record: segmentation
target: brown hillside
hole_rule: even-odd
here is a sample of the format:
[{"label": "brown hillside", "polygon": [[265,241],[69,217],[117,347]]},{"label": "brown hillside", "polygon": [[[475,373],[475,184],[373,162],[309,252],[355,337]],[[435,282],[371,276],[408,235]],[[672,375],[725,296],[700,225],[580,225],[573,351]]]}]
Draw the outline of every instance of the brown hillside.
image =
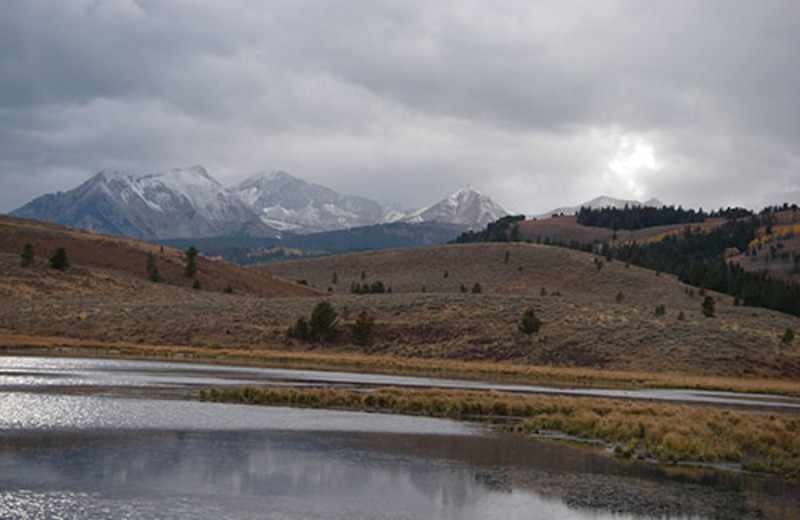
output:
[{"label": "brown hillside", "polygon": [[[683,293],[676,282],[649,274],[657,289],[647,294],[663,293],[663,298],[649,299],[636,294],[636,284],[622,286],[626,296],[619,304],[580,289],[580,282],[560,296],[520,294],[399,293],[375,295],[333,295],[329,298],[340,314],[341,334],[329,344],[308,344],[287,338],[286,330],[301,315],[309,316],[317,300],[306,298],[261,298],[238,294],[209,293],[151,283],[105,271],[77,268],[61,273],[43,267],[39,276],[18,265],[16,256],[0,254],[0,270],[10,282],[0,287],[0,340],[16,335],[60,337],[83,341],[116,342],[152,345],[180,345],[232,350],[284,349],[288,351],[353,352],[396,356],[509,362],[517,364],[558,366],[722,376],[764,377],[790,380],[800,378],[800,344],[782,345],[779,338],[786,328],[800,329],[800,319],[770,311],[737,307],[725,301],[718,302],[714,319],[701,315],[701,298]],[[362,309],[375,317],[374,343],[364,347],[353,345],[347,331]],[[521,313],[530,306],[545,324],[538,336],[527,338],[516,329]],[[654,316],[655,305],[666,305],[664,316]],[[25,285],[17,282],[25,275],[33,279]]]},{"label": "brown hillside", "polygon": [[[565,243],[576,242],[583,244],[589,244],[606,242],[610,243],[643,242],[660,239],[667,235],[679,232],[686,228],[686,224],[679,224],[651,227],[632,231],[628,230],[614,230],[607,228],[585,226],[577,223],[577,216],[562,216],[545,219],[524,221],[519,224],[520,239],[524,241],[542,242],[546,239]],[[708,220],[702,223],[692,224],[692,228],[714,228],[723,224],[726,219],[718,218]]]},{"label": "brown hillside", "polygon": [[478,244],[458,244],[420,248],[379,251],[261,265],[252,267],[260,272],[288,279],[307,280],[311,287],[339,294],[349,294],[353,284],[381,282],[394,293],[417,293],[424,292],[459,293],[463,285],[470,292],[475,283],[480,284],[484,293],[527,295],[540,295],[543,289],[549,294],[554,292],[599,302],[614,303],[618,292],[622,291],[627,302],[662,302],[666,304],[685,300],[687,288],[674,277],[613,261],[609,262],[598,256],[558,247],[521,243],[482,243]]},{"label": "brown hillside", "polygon": [[[147,282],[143,275],[79,264],[77,250],[72,262],[79,265],[62,272],[49,269],[41,254],[34,267],[19,267],[18,242],[12,254],[0,253],[0,347],[26,345],[25,337],[46,338],[51,345],[91,342],[204,347],[221,353],[265,349],[295,351],[346,352],[464,360],[503,361],[510,363],[723,376],[765,377],[790,380],[800,378],[800,341],[782,344],[779,338],[788,327],[800,331],[800,319],[767,310],[734,307],[729,298],[717,296],[716,316],[708,319],[701,314],[701,298],[672,278],[616,262],[596,264],[594,255],[532,244],[470,244],[370,253],[287,263],[258,269],[307,280],[322,290],[333,284],[341,294],[327,295],[340,314],[340,334],[328,344],[309,344],[287,338],[287,329],[301,315],[308,316],[319,298],[261,298],[238,290],[232,295]],[[138,242],[83,238],[78,231],[74,243],[55,233],[68,249],[79,245],[94,249],[98,261],[110,262],[100,256]],[[348,331],[361,310],[367,310],[375,319],[374,341],[367,346],[354,346]],[[362,269],[367,283],[381,279],[394,293],[360,296],[348,294],[350,282],[359,282]],[[521,314],[530,307],[545,324],[538,336],[526,337],[517,330]],[[484,294],[460,294],[460,284],[470,287],[477,281],[484,287]],[[308,294],[310,289],[281,281],[281,287]],[[57,245],[44,240],[33,247],[52,249]],[[139,251],[140,261],[130,264],[135,270],[144,265],[144,253]],[[165,252],[180,260],[180,252]],[[265,279],[253,270],[253,280]],[[653,312],[663,304],[663,316]],[[201,274],[211,264],[200,264]],[[22,240],[34,237],[30,230]],[[3,237],[11,236],[7,225]],[[334,271],[339,279],[331,284]],[[419,293],[424,283],[427,293]]]},{"label": "brown hillside", "polygon": [[[165,284],[186,287],[190,287],[193,282],[184,275],[185,260],[183,252],[140,241],[99,234],[39,221],[0,216],[0,252],[19,256],[26,244],[30,243],[38,260],[39,272],[46,268],[46,261],[57,248],[64,247],[70,263],[79,267],[98,268],[116,272],[141,280],[147,280],[146,266],[148,253],[153,254],[159,272]],[[268,297],[311,296],[316,293],[294,283],[259,274],[247,269],[219,260],[202,257],[197,258],[198,271],[197,278],[201,283],[204,291],[221,291],[229,286],[236,292]]]}]

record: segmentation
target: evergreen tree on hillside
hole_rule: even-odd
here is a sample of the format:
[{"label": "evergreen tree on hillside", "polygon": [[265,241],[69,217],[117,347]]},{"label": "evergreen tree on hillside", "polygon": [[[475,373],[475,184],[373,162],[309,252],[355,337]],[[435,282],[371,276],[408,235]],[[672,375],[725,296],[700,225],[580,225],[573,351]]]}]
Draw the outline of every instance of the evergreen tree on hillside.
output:
[{"label": "evergreen tree on hillside", "polygon": [[148,253],[147,256],[146,267],[148,278],[151,282],[157,283],[162,281],[162,278],[159,272],[155,262],[155,258],[152,253]]},{"label": "evergreen tree on hillside", "polygon": [[50,268],[58,270],[64,270],[70,267],[66,252],[64,248],[58,248],[49,259],[50,263]]},{"label": "evergreen tree on hillside", "polygon": [[337,314],[332,304],[328,301],[321,301],[315,307],[312,312],[309,322],[309,336],[312,341],[324,342],[332,337],[337,331],[338,321]]},{"label": "evergreen tree on hillside", "polygon": [[506,216],[501,218],[494,222],[487,224],[486,229],[482,231],[470,231],[463,233],[451,242],[460,243],[485,242],[498,242],[519,241],[519,234],[518,223],[525,220],[524,214],[515,216]]},{"label": "evergreen tree on hillside", "polygon": [[22,252],[20,255],[20,266],[25,267],[30,266],[34,260],[34,251],[32,245],[28,242],[24,247]]},{"label": "evergreen tree on hillside", "polygon": [[355,323],[350,326],[350,330],[352,339],[355,344],[361,346],[367,346],[372,344],[373,340],[375,319],[374,319],[367,310],[362,310],[359,314]]},{"label": "evergreen tree on hillside", "polygon": [[192,278],[196,275],[197,271],[196,258],[198,254],[197,250],[194,246],[190,246],[185,253],[186,262],[184,271],[187,278]]},{"label": "evergreen tree on hillside", "polygon": [[705,317],[709,318],[714,317],[715,313],[715,303],[713,297],[706,295],[702,303],[702,312]]},{"label": "evergreen tree on hillside", "polygon": [[529,336],[533,334],[538,334],[543,324],[542,320],[535,316],[535,311],[531,308],[527,308],[523,313],[518,326],[519,330],[524,334]]}]

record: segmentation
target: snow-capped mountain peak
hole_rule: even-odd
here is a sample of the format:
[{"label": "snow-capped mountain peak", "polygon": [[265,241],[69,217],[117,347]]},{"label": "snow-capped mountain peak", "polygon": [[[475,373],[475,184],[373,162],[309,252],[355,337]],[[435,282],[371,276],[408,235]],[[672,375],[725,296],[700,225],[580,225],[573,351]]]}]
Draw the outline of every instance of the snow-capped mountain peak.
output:
[{"label": "snow-capped mountain peak", "polygon": [[410,214],[397,208],[386,207],[362,197],[341,194],[327,187],[297,178],[284,171],[262,171],[227,189],[200,165],[146,174],[112,170],[101,171],[70,191],[44,195],[11,213],[17,216],[45,220],[105,233],[148,239],[209,237],[230,235],[279,236],[282,231],[301,233],[328,231],[402,221],[411,222],[439,222],[477,229],[509,213],[470,184],[433,205]]},{"label": "snow-capped mountain peak", "polygon": [[468,226],[474,229],[482,228],[487,224],[509,214],[506,210],[471,185],[467,185],[434,205],[416,211],[410,214],[405,220],[409,222],[429,222],[434,221],[444,223],[458,224]]},{"label": "snow-capped mountain peak", "polygon": [[233,190],[260,215],[263,221],[274,227],[302,232],[324,231],[368,225],[384,222],[389,211],[376,203],[364,198],[351,195],[342,195],[329,188],[299,179],[284,171],[279,170],[271,172],[259,172],[235,186]]},{"label": "snow-capped mountain peak", "polygon": [[42,219],[100,232],[149,239],[188,237],[209,237],[235,233],[246,226],[250,233],[265,236],[276,236],[277,232],[260,222],[257,216],[237,195],[228,191],[202,167],[178,168],[162,172],[142,175],[120,172],[100,172],[76,188],[67,192],[43,196],[11,213],[17,216]]}]

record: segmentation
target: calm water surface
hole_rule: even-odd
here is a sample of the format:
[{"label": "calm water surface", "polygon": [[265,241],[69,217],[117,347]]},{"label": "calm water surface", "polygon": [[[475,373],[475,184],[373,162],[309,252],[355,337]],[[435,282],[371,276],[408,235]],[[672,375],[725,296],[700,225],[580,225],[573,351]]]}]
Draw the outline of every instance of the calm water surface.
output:
[{"label": "calm water surface", "polygon": [[[800,518],[800,485],[793,483],[727,473],[670,470],[648,465],[618,462],[608,457],[559,444],[492,432],[482,427],[449,421],[374,414],[322,411],[68,393],[52,381],[83,381],[92,377],[91,362],[84,361],[68,370],[57,360],[28,358],[24,366],[0,362],[0,518],[347,518],[470,519],[631,518]],[[144,377],[139,366],[126,373],[124,363],[113,366],[119,379],[140,385],[167,384],[167,371]],[[147,377],[157,377],[160,383],[147,383]]]}]

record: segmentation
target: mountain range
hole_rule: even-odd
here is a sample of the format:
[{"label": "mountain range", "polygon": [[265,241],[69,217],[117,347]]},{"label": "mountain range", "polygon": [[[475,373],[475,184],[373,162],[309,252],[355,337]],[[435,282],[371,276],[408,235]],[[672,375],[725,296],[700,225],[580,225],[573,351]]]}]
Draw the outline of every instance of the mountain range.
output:
[{"label": "mountain range", "polygon": [[428,207],[405,214],[362,197],[340,194],[329,188],[302,180],[282,171],[258,173],[228,189],[199,165],[143,175],[118,172],[101,171],[74,189],[42,196],[13,211],[12,216],[49,221],[98,232],[143,239],[200,238],[223,236],[241,236],[278,239],[283,233],[303,234],[398,222],[414,223],[433,222],[477,229],[509,213],[488,197],[469,186]]},{"label": "mountain range", "polygon": [[655,207],[659,208],[665,205],[656,198],[652,198],[644,202],[632,200],[619,199],[607,196],[600,196],[576,206],[568,206],[556,208],[544,214],[533,216],[534,219],[546,219],[554,216],[565,215],[569,216],[577,214],[581,208],[586,207],[591,209],[614,208],[621,209],[626,206],[631,207]]}]

